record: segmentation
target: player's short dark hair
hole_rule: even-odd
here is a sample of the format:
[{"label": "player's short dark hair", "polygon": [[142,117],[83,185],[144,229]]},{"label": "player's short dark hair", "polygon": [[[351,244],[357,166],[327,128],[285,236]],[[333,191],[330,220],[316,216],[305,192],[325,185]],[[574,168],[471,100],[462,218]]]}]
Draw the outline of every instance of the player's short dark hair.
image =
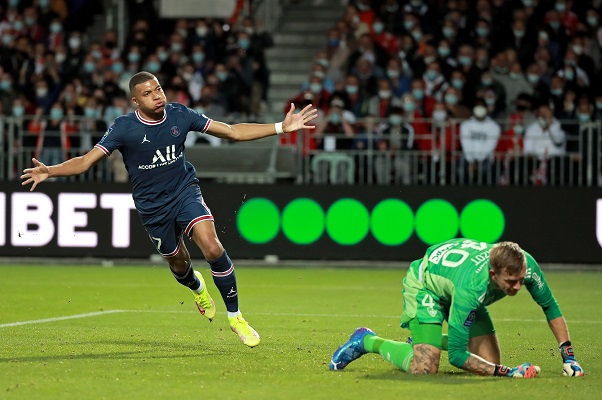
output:
[{"label": "player's short dark hair", "polygon": [[509,275],[515,275],[522,271],[523,268],[526,264],[526,258],[521,248],[517,243],[507,241],[495,244],[491,250],[490,255],[490,267],[497,274],[501,273],[505,268]]},{"label": "player's short dark hair", "polygon": [[129,86],[130,94],[134,94],[133,93],[137,84],[143,83],[156,78],[153,74],[150,73],[145,71],[141,71],[133,75],[129,82]]}]

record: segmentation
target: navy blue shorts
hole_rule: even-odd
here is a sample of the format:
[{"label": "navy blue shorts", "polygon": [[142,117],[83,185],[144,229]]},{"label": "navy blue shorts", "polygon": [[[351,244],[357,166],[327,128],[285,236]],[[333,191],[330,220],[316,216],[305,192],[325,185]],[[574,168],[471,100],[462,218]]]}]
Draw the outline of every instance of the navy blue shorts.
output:
[{"label": "navy blue shorts", "polygon": [[150,218],[141,217],[143,225],[151,240],[161,255],[167,257],[176,255],[179,251],[184,232],[189,238],[193,228],[197,223],[208,220],[213,221],[214,219],[209,208],[205,203],[199,185],[192,185],[187,188],[170,204],[170,208],[165,210],[158,219],[156,215]]}]

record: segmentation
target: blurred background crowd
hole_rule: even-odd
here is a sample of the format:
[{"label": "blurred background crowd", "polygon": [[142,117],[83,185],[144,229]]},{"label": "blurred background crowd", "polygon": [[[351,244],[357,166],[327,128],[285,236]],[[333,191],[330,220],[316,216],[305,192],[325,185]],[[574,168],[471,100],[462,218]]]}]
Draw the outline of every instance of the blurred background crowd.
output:
[{"label": "blurred background crowd", "polygon": [[[306,80],[285,105],[270,102],[270,70],[265,51],[275,45],[272,33],[263,31],[253,15],[242,15],[233,23],[207,18],[185,19],[159,19],[151,1],[128,1],[129,31],[126,38],[111,29],[96,35],[89,31],[94,15],[103,14],[102,2],[79,0],[1,0],[0,5],[0,116],[11,117],[12,129],[3,129],[4,152],[25,148],[24,160],[35,154],[46,163],[56,163],[93,146],[115,117],[133,110],[127,87],[131,75],[143,69],[156,75],[163,84],[168,101],[179,102],[220,121],[260,121],[269,110],[287,111],[290,101],[300,107],[311,103],[321,111],[315,130],[281,137],[281,145],[297,147],[314,182],[403,184],[461,182],[481,184],[600,184],[600,118],[602,114],[601,18],[602,0],[334,0],[341,8],[340,16],[325,33],[324,46],[317,50]],[[290,7],[319,7],[329,0],[291,1]],[[189,146],[208,142],[199,135],[189,135]],[[107,179],[125,180],[123,170]],[[3,165],[11,178],[10,166]]]}]

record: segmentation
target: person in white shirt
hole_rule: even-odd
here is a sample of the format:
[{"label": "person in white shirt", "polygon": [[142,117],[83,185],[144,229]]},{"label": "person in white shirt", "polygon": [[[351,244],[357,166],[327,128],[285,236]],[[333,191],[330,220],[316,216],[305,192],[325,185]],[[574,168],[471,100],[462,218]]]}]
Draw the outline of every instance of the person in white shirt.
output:
[{"label": "person in white shirt", "polygon": [[537,120],[528,125],[525,132],[524,143],[524,154],[528,160],[535,161],[530,163],[530,170],[532,173],[532,179],[536,185],[545,185],[551,176],[555,178],[560,178],[565,159],[566,151],[566,135],[558,121],[554,117],[553,111],[550,105],[546,104],[541,104],[537,111]]},{"label": "person in white shirt", "polygon": [[495,183],[493,171],[494,161],[494,153],[501,134],[501,129],[500,125],[488,116],[488,112],[483,100],[479,99],[475,103],[473,110],[473,117],[460,123],[460,141],[463,154],[463,158],[460,170],[460,182],[472,184],[486,184],[490,185]]}]

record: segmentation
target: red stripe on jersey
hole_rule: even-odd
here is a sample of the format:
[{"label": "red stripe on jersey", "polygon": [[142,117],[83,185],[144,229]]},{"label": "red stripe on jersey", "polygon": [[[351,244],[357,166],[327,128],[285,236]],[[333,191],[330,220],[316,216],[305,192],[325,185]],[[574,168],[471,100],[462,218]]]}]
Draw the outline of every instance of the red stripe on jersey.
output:
[{"label": "red stripe on jersey", "polygon": [[110,156],[111,155],[109,151],[103,146],[99,144],[97,144],[93,147],[97,148],[102,151],[108,156]]},{"label": "red stripe on jersey", "polygon": [[145,119],[140,115],[139,110],[135,110],[135,114],[139,121],[146,125],[157,125],[162,123],[166,120],[167,116],[167,114],[165,110],[163,116],[160,120],[156,121],[149,120]]},{"label": "red stripe on jersey", "polygon": [[211,215],[207,215],[203,216],[197,217],[190,222],[187,226],[185,230],[185,232],[189,237],[190,235],[190,231],[191,233],[193,226],[202,221],[209,220],[213,220],[213,216]]},{"label": "red stripe on jersey", "polygon": [[230,275],[234,270],[234,265],[232,264],[230,268],[226,271],[222,272],[211,271],[212,275],[216,277],[224,277]]},{"label": "red stripe on jersey", "polygon": [[212,119],[208,119],[206,123],[204,129],[203,127],[202,133],[208,132],[207,131],[212,122]]}]

